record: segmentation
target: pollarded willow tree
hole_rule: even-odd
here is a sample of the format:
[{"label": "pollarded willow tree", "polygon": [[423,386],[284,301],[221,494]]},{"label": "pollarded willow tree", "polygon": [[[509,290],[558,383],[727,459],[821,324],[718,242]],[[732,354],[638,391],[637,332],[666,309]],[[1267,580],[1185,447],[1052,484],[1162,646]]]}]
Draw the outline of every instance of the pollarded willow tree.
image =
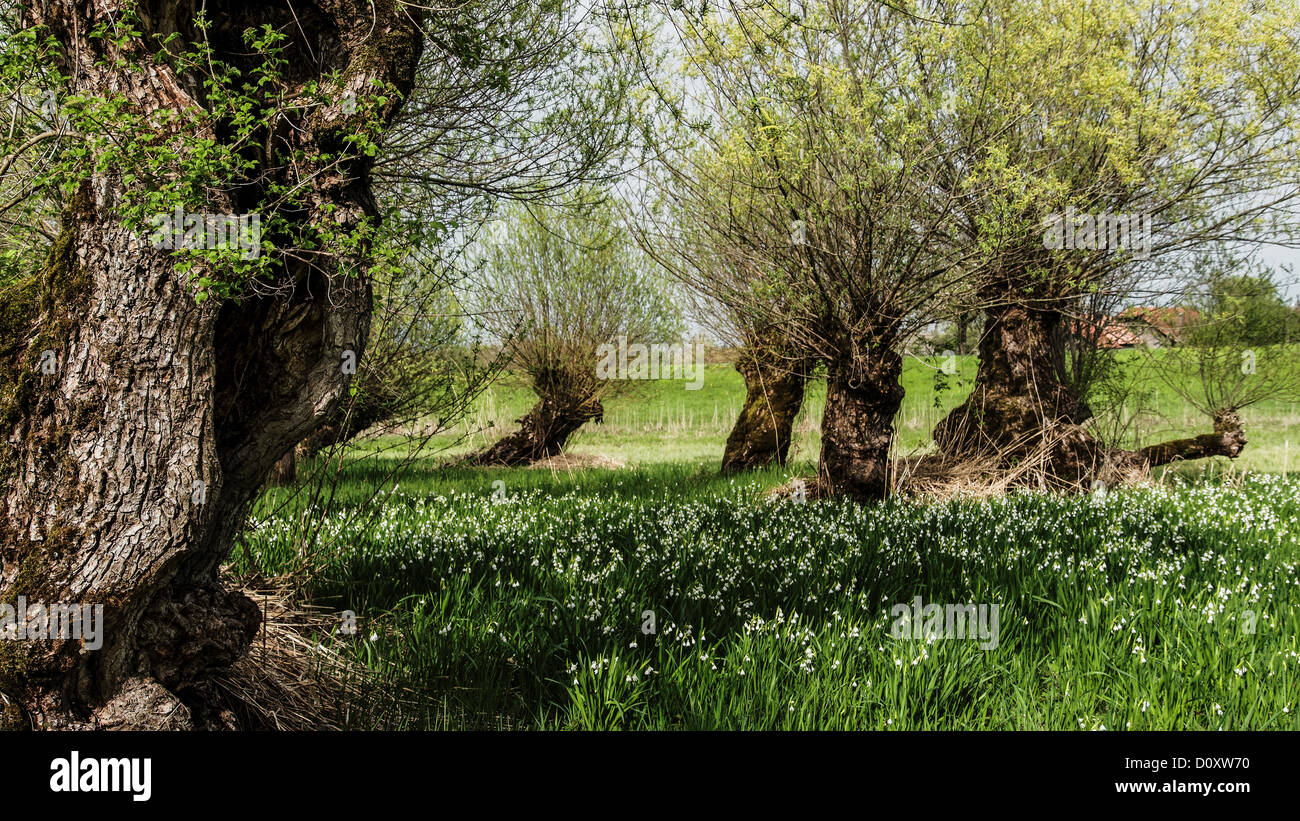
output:
[{"label": "pollarded willow tree", "polygon": [[[690,248],[691,266],[678,271],[678,278],[686,281],[684,292],[692,319],[710,330],[721,343],[736,352],[735,368],[745,382],[745,397],[725,444],[720,471],[725,474],[787,464],[794,435],[794,423],[802,409],[807,385],[815,370],[817,360],[771,323],[771,316],[758,321],[753,312],[732,310],[731,306],[753,303],[754,296],[740,297],[750,286],[746,270],[732,266],[725,258],[710,259],[708,247]],[[637,234],[651,256],[668,261],[669,266],[680,262],[680,253],[686,248],[683,235],[671,238],[674,244],[664,247],[644,230]],[[696,276],[706,270],[712,294],[699,287]]]},{"label": "pollarded willow tree", "polygon": [[377,141],[372,173],[376,199],[384,219],[384,243],[393,250],[391,262],[370,271],[376,289],[371,352],[360,362],[348,396],[298,449],[303,454],[342,444],[365,430],[401,427],[423,430],[427,437],[461,417],[465,408],[496,375],[501,362],[482,363],[478,351],[464,345],[464,307],[456,303],[457,287],[468,274],[463,259],[503,198],[513,202],[545,202],[561,198],[571,184],[608,177],[635,143],[635,123],[626,110],[632,76],[628,53],[614,32],[620,13],[595,0],[541,4],[519,0],[478,0],[455,4],[454,13],[443,15],[421,58],[409,99]]},{"label": "pollarded willow tree", "polygon": [[902,344],[922,326],[970,268],[961,241],[958,194],[944,192],[937,175],[945,168],[944,152],[919,125],[937,110],[923,83],[930,60],[923,36],[932,23],[883,4],[810,3],[804,18],[769,3],[703,13],[684,10],[672,16],[694,82],[684,88],[682,110],[700,122],[695,146],[662,152],[663,192],[672,219],[659,221],[654,244],[684,280],[731,310],[740,325],[779,336],[788,347],[826,364],[828,384],[818,471],[830,491],[863,500],[883,498],[890,489],[889,465],[894,419],[902,400]]},{"label": "pollarded willow tree", "polygon": [[1106,448],[1081,426],[1093,415],[1085,400],[1088,369],[1067,354],[1078,327],[1096,323],[1095,308],[1128,297],[1149,298],[1161,288],[1160,264],[1218,239],[1288,242],[1290,209],[1299,194],[1295,127],[1300,95],[1294,3],[1168,3],[1143,0],[1089,7],[1053,0],[953,5],[957,25],[932,29],[937,60],[928,80],[932,93],[946,97],[943,114],[926,126],[936,143],[953,147],[941,184],[962,199],[962,224],[982,257],[972,292],[987,314],[979,344],[980,362],[973,393],[934,430],[936,443],[951,457],[995,453],[1009,465],[1036,451],[1046,452],[1048,473],[1074,483],[1107,460]]},{"label": "pollarded willow tree", "polygon": [[746,395],[736,421],[726,441],[721,467],[722,472],[729,473],[787,463],[794,434],[794,424],[803,406],[807,384],[816,367],[816,361],[803,350],[793,347],[789,338],[770,327],[748,327],[737,317],[726,325],[733,330],[737,355],[735,367],[744,380]]},{"label": "pollarded willow tree", "polygon": [[573,433],[589,421],[603,417],[602,398],[632,385],[627,374],[601,371],[602,345],[615,352],[636,345],[678,346],[684,368],[687,351],[680,350],[681,319],[662,272],[640,252],[608,201],[599,201],[581,191],[566,208],[509,208],[503,221],[484,237],[477,257],[482,269],[469,279],[471,314],[488,339],[505,345],[510,369],[525,377],[538,402],[518,422],[520,428],[469,459],[469,463],[506,466],[526,464],[559,454]]},{"label": "pollarded willow tree", "polygon": [[[485,67],[502,99],[529,95],[511,84],[543,64],[564,72],[556,53],[535,54],[520,35],[519,21],[546,21],[572,13],[568,5],[485,0],[438,9],[398,2],[309,2],[225,5],[213,20],[183,2],[28,0],[0,46],[6,91],[57,99],[59,129],[8,130],[0,151],[0,192],[55,202],[63,224],[39,265],[21,266],[3,290],[0,389],[4,507],[0,528],[0,594],[4,601],[103,607],[104,645],[93,652],[74,639],[0,642],[0,684],[7,725],[40,727],[189,726],[205,724],[208,674],[241,656],[258,627],[260,611],[249,599],[221,587],[217,571],[273,463],[333,413],[350,386],[348,363],[364,360],[373,307],[368,272],[395,255],[376,241],[380,213],[372,190],[373,170],[385,129],[414,90],[420,60],[431,51],[449,65]],[[432,144],[454,159],[462,131],[451,122],[425,124]],[[473,167],[446,161],[446,176],[416,181],[453,187]],[[473,144],[492,142],[493,110],[476,113]],[[529,123],[534,139],[562,116]],[[505,18],[498,27],[480,25],[475,18]]]}]

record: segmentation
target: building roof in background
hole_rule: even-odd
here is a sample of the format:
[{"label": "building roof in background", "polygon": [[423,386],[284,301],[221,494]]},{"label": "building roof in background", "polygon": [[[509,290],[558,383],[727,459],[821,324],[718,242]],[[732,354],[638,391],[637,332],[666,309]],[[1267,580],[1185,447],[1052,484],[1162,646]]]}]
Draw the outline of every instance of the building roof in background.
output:
[{"label": "building roof in background", "polygon": [[1099,347],[1110,350],[1136,346],[1142,344],[1141,338],[1115,319],[1108,317],[1097,315],[1083,319],[1073,319],[1069,321],[1068,327],[1071,334],[1077,337],[1095,338]]},{"label": "building roof in background", "polygon": [[1131,323],[1141,323],[1167,338],[1176,340],[1180,338],[1184,329],[1198,319],[1200,315],[1196,309],[1182,306],[1166,307],[1131,306],[1119,314],[1119,320]]}]

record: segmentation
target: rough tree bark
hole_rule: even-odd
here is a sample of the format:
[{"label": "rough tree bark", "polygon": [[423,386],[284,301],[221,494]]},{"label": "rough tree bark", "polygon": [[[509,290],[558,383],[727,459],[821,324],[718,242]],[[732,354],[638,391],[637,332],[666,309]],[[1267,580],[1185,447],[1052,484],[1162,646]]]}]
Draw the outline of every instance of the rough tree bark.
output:
[{"label": "rough tree bark", "polygon": [[760,350],[745,350],[735,367],[746,383],[746,398],[726,443],[721,469],[724,474],[759,468],[772,464],[785,465],[791,443],[793,423],[802,405],[810,367],[807,362],[791,361],[768,355]]},{"label": "rough tree bark", "polygon": [[1007,463],[1013,463],[1041,446],[1045,437],[1065,426],[1077,426],[1091,417],[1091,411],[1071,387],[1064,382],[1063,305],[1046,297],[1037,297],[1035,285],[1018,277],[1007,275],[995,278],[981,288],[980,299],[985,304],[986,320],[978,345],[979,365],[970,397],[937,425],[933,433],[937,447],[947,456],[957,458],[996,453]]},{"label": "rough tree bark", "polygon": [[857,357],[846,357],[828,364],[827,393],[821,433],[822,444],[819,467],[819,478],[828,492],[864,502],[876,501],[886,497],[890,492],[889,455],[894,433],[894,420],[904,397],[904,390],[900,383],[903,366],[902,357],[890,347],[877,344],[863,348]]},{"label": "rough tree bark", "polygon": [[[0,687],[12,708],[5,717],[9,725],[55,728],[204,726],[208,674],[240,657],[258,628],[260,611],[248,598],[222,588],[217,573],[252,500],[277,460],[315,427],[345,393],[340,351],[363,353],[372,305],[365,278],[303,265],[284,268],[277,295],[200,305],[168,252],[155,249],[124,228],[116,213],[125,187],[118,168],[90,172],[66,208],[63,230],[41,274],[24,291],[35,298],[22,315],[20,336],[3,340],[6,378],[0,389],[4,507],[0,528],[0,599],[104,605],[104,646],[91,653],[78,640],[0,642]],[[335,68],[358,95],[372,81],[406,91],[412,86],[423,37],[408,9],[389,2],[322,0],[314,3],[225,4],[209,37],[219,54],[236,62],[245,51],[239,32],[266,24],[291,34],[290,79],[301,87]],[[145,37],[120,46],[88,33],[122,15],[126,1],[26,0],[27,22],[45,26],[62,43],[73,92],[122,94],[142,114],[197,105],[193,83],[160,59],[146,73],[119,66],[151,58],[151,33],[194,33],[192,3],[139,3]],[[345,167],[297,167],[311,204],[294,218],[347,229],[376,214],[364,162]],[[339,105],[309,108],[299,121],[275,123],[266,143],[282,155],[261,160],[274,175],[288,152],[336,152],[352,112]],[[247,201],[214,202],[215,212],[246,213]],[[43,350],[57,352],[57,374],[40,372]]]}]

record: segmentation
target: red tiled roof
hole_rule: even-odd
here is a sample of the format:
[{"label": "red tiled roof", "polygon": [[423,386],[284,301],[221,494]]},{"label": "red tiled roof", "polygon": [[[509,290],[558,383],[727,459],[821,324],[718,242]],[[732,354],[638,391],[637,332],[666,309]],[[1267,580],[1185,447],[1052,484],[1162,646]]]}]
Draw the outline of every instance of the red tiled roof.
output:
[{"label": "red tiled roof", "polygon": [[1200,315],[1196,309],[1187,307],[1159,307],[1131,306],[1119,314],[1119,319],[1128,322],[1141,322],[1167,338],[1178,339],[1184,328],[1196,321]]},{"label": "red tiled roof", "polygon": [[1095,339],[1098,346],[1104,349],[1118,349],[1141,344],[1141,338],[1123,325],[1111,318],[1098,316],[1085,319],[1073,319],[1067,325],[1072,336],[1084,336]]}]

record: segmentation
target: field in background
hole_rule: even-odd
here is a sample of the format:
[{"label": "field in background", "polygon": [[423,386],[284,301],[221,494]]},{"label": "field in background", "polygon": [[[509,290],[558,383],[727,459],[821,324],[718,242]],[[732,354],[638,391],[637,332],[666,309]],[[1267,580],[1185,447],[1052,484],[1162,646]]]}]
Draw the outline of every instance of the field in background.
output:
[{"label": "field in background", "polygon": [[[719,464],[726,439],[744,400],[744,382],[732,366],[715,364],[707,365],[701,389],[686,391],[684,381],[625,382],[621,392],[606,400],[603,424],[588,424],[572,437],[567,452],[596,464],[637,465],[676,462]],[[945,389],[937,391],[935,376],[942,364],[939,358],[907,358],[902,381],[906,394],[897,421],[896,453],[907,455],[930,448],[932,427],[968,396],[978,362],[974,356],[957,357],[957,375],[944,377]],[[1289,474],[1295,467],[1300,446],[1300,404],[1272,400],[1248,409],[1242,414],[1249,442],[1234,469]],[[520,383],[506,378],[481,396],[466,421],[450,433],[435,437],[428,452],[450,457],[486,447],[515,428],[514,421],[530,408],[536,397]],[[1125,448],[1209,432],[1212,424],[1165,383],[1153,377],[1140,381],[1140,392],[1146,394],[1140,408],[1135,401],[1121,410],[1128,428],[1121,442]],[[796,422],[792,456],[795,463],[814,464],[820,447],[820,420],[825,398],[825,383],[817,379],[809,385],[805,404]],[[1142,366],[1141,354],[1124,354],[1130,369]],[[1206,463],[1182,468],[1226,470],[1227,459],[1212,469]]]}]

